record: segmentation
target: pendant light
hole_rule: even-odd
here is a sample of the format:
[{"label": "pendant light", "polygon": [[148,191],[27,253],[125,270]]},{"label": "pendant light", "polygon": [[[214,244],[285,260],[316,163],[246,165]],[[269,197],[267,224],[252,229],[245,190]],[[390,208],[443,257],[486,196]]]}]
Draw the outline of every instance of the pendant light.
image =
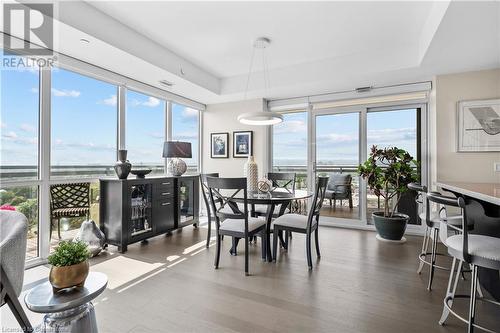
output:
[{"label": "pendant light", "polygon": [[[283,117],[280,113],[268,111],[259,111],[255,112],[250,112],[239,115],[237,119],[240,123],[250,125],[272,125],[280,123],[283,121]],[[264,81],[265,93],[267,93],[267,89],[269,84],[269,75],[267,66],[266,49],[270,44],[270,39],[265,37],[261,37],[256,39],[253,45],[253,49],[251,58],[250,65],[245,91],[244,99],[246,100],[249,84],[253,66],[253,62],[256,50],[262,50],[262,61],[263,65]]]}]

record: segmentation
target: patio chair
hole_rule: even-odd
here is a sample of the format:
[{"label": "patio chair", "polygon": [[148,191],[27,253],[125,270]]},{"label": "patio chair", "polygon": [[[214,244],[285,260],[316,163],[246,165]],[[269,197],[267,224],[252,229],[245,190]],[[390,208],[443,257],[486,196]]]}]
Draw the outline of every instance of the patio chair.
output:
[{"label": "patio chair", "polygon": [[60,226],[60,219],[64,217],[69,218],[85,216],[88,219],[90,215],[90,183],[70,183],[66,184],[56,184],[50,186],[50,204],[51,218],[49,240],[52,238],[53,220],[57,220],[58,238],[61,239]]},{"label": "patio chair", "polygon": [[352,176],[349,174],[344,174],[341,173],[337,174],[331,174],[329,182],[326,191],[325,198],[330,200],[330,206],[332,206],[332,199],[333,201],[333,208],[336,209],[336,201],[340,199],[340,205],[342,205],[342,200],[349,200],[349,208],[353,209],[352,194]]}]

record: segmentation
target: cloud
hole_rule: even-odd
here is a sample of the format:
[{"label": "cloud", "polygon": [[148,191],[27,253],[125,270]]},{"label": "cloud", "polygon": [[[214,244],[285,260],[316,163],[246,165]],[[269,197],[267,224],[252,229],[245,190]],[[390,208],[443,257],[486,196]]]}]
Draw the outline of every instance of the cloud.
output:
[{"label": "cloud", "polygon": [[54,96],[59,97],[71,97],[75,98],[80,96],[81,93],[79,91],[73,90],[59,90],[55,88],[52,88],[51,90]]},{"label": "cloud", "polygon": [[21,124],[19,128],[23,131],[26,132],[35,132],[36,128],[33,126],[29,124],[24,123],[22,124]]},{"label": "cloud", "polygon": [[416,140],[416,128],[389,128],[387,129],[373,130],[369,130],[367,134],[367,138],[369,142],[384,143],[390,143],[395,144],[396,142],[405,141]]},{"label": "cloud", "polygon": [[196,132],[181,132],[181,133],[174,135],[173,141],[174,140],[184,140],[188,141],[190,140],[194,140],[198,139],[198,133]]},{"label": "cloud", "polygon": [[7,124],[3,122],[0,121],[0,128],[6,128],[7,126]]},{"label": "cloud", "polygon": [[110,95],[110,97],[101,101],[98,102],[98,104],[102,104],[110,106],[116,106],[117,104],[117,96],[115,95]]},{"label": "cloud", "polygon": [[64,142],[64,141],[60,139],[56,139],[54,142],[54,149],[58,149],[59,150],[68,148],[72,148],[88,150],[93,151],[115,151],[116,147],[114,145],[110,144],[96,144],[92,142],[81,142],[83,143],[77,142]]},{"label": "cloud", "polygon": [[307,127],[305,122],[300,120],[289,120],[277,125],[274,126],[274,133],[280,134],[293,133],[307,132]]},{"label": "cloud", "polygon": [[141,101],[136,99],[133,99],[129,102],[130,106],[134,107],[138,106],[155,107],[156,107],[161,104],[159,103],[162,102],[158,99],[154,97],[147,97],[149,98],[145,101]]},{"label": "cloud", "polygon": [[18,137],[17,133],[13,131],[9,131],[9,132],[2,134],[2,137],[11,139],[15,139],[18,138]]},{"label": "cloud", "polygon": [[159,139],[164,139],[165,135],[163,133],[157,132],[151,132],[153,133],[149,133],[149,134],[152,138]]},{"label": "cloud", "polygon": [[38,94],[39,90],[38,88],[34,87],[30,89],[31,92],[35,94]]},{"label": "cloud", "polygon": [[142,103],[142,105],[149,107],[155,107],[159,105],[160,104],[160,100],[156,98],[152,97],[148,97],[148,99],[147,101]]},{"label": "cloud", "polygon": [[185,117],[189,118],[198,117],[199,111],[195,109],[187,107],[182,111],[182,115]]}]

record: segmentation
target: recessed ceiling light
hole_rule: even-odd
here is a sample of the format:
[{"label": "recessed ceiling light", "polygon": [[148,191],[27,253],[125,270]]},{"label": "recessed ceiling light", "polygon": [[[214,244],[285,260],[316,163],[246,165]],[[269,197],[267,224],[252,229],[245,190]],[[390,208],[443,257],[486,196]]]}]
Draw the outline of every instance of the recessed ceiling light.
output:
[{"label": "recessed ceiling light", "polygon": [[89,44],[90,42],[91,41],[85,38],[80,38],[80,41],[83,43]]},{"label": "recessed ceiling light", "polygon": [[159,83],[165,86],[170,88],[171,87],[175,84],[166,80],[160,80]]}]

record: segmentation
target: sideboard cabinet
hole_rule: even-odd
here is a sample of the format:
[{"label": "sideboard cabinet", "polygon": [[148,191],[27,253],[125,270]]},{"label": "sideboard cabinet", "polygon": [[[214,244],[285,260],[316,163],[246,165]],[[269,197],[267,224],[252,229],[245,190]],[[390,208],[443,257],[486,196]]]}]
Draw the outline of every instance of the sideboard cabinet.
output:
[{"label": "sideboard cabinet", "polygon": [[101,229],[105,234],[107,243],[118,246],[118,250],[123,253],[127,250],[127,245],[137,242],[190,225],[197,226],[199,221],[199,176],[182,176],[180,177],[152,177],[140,179],[128,179],[124,180],[104,178],[100,180],[100,221]]}]

